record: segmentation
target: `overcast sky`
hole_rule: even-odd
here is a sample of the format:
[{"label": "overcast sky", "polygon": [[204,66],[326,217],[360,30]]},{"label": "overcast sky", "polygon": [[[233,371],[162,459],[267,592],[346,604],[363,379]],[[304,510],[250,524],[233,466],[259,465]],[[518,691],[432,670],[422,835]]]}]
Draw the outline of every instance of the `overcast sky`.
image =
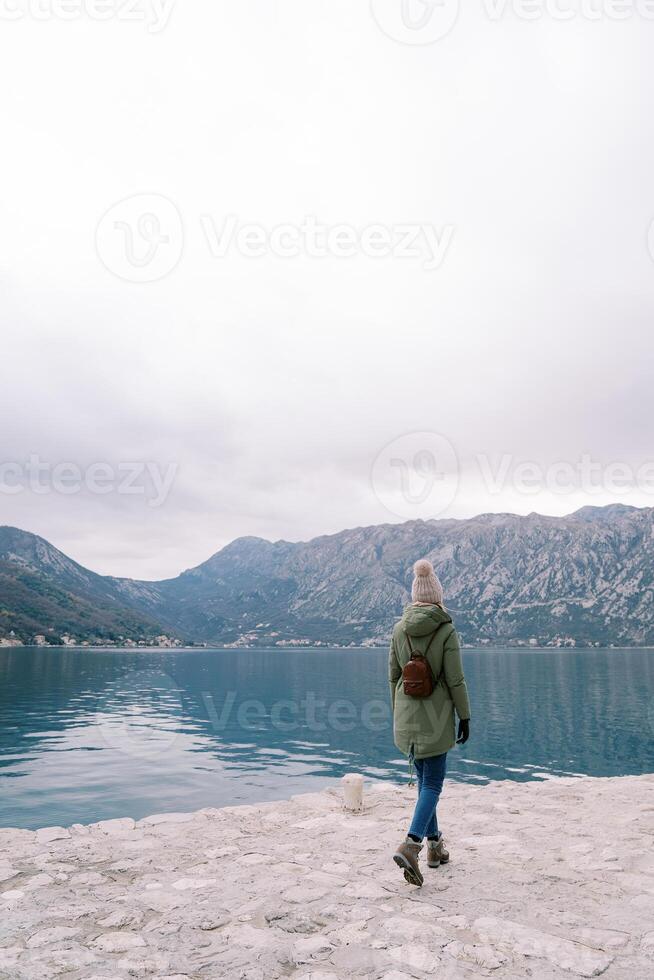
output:
[{"label": "overcast sky", "polygon": [[121,0],[99,21],[91,4],[66,20],[48,0],[2,0],[0,39],[2,118],[0,273],[2,309],[2,483],[0,521],[41,534],[82,563],[100,572],[150,578],[175,575],[242,534],[298,540],[352,526],[431,516],[467,517],[487,510],[565,514],[586,503],[654,504],[652,347],[654,267],[647,240],[654,213],[654,23],[635,11],[622,22],[605,13],[562,20],[547,12],[533,22],[479,1],[467,5],[446,34],[453,2],[432,9],[415,0],[402,12],[401,0],[244,0],[231,4],[190,0],[138,9],[129,21]]}]

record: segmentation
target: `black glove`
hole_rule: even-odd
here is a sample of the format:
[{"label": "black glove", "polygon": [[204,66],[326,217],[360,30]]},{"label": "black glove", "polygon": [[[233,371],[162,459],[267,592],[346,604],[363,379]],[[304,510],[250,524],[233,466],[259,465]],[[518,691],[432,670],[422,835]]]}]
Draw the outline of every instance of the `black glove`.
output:
[{"label": "black glove", "polygon": [[464,720],[459,720],[458,731],[458,737],[455,744],[465,744],[469,738],[470,730],[470,723],[468,719]]}]

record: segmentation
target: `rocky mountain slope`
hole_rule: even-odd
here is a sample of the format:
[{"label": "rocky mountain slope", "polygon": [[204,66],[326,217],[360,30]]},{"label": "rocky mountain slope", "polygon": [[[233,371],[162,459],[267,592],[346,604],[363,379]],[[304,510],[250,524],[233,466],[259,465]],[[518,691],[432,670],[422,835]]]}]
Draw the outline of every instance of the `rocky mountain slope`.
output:
[{"label": "rocky mountain slope", "polygon": [[64,636],[72,636],[81,641],[107,641],[152,639],[163,632],[162,627],[148,616],[122,601],[112,579],[95,574],[73,561],[42,538],[16,528],[0,527],[0,639],[16,638],[27,643],[40,633],[49,642],[59,643]]},{"label": "rocky mountain slope", "polygon": [[204,563],[170,580],[154,583],[94,576],[59,553],[46,559],[71,583],[82,573],[99,580],[113,602],[158,623],[168,631],[197,642],[254,644],[313,641],[345,643],[384,642],[409,596],[412,563],[418,556],[431,558],[443,582],[447,604],[466,643],[505,643],[654,644],[654,510],[615,505],[603,508],[588,507],[563,518],[536,515],[489,514],[466,520],[419,521],[354,529],[300,543],[270,542],[256,538],[238,538]]}]

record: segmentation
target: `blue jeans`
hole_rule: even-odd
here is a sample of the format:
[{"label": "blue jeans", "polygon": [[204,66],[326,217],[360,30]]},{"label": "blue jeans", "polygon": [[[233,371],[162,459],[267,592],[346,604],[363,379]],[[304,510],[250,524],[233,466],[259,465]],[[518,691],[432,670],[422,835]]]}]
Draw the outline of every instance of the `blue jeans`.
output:
[{"label": "blue jeans", "polygon": [[445,778],[447,753],[415,761],[418,786],[418,797],[409,833],[420,838],[437,836],[439,833],[436,813],[436,809]]}]

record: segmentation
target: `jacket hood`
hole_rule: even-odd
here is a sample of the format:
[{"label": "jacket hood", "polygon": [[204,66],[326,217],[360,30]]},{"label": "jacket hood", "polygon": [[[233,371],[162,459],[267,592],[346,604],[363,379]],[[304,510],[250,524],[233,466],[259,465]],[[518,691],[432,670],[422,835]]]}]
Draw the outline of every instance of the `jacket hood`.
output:
[{"label": "jacket hood", "polygon": [[444,623],[452,623],[451,616],[438,605],[428,605],[420,606],[410,605],[405,610],[401,622],[403,627],[410,636],[420,637],[434,632],[437,627]]}]

